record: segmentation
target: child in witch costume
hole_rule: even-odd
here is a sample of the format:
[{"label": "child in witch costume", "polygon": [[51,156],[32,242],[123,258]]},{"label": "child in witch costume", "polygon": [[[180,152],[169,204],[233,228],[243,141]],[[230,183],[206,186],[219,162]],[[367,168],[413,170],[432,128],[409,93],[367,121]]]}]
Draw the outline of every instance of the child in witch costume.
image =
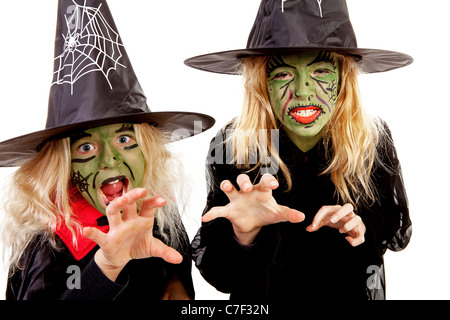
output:
[{"label": "child in witch costume", "polygon": [[[211,185],[202,219],[203,223],[192,244],[194,260],[204,278],[221,291],[231,293],[230,298],[300,299],[385,299],[384,254],[387,249],[398,251],[406,247],[411,237],[411,223],[400,166],[388,127],[384,122],[367,114],[360,104],[357,82],[358,72],[381,72],[405,66],[413,62],[411,57],[401,53],[383,50],[358,48],[344,0],[322,1],[309,0],[301,1],[263,0],[248,40],[247,48],[204,55],[185,60],[187,65],[202,70],[228,74],[243,74],[245,94],[242,114],[221,130],[211,144],[208,163]],[[226,162],[232,152],[234,160]]]},{"label": "child in witch costume", "polygon": [[[84,1],[79,5],[72,1],[59,0],[54,81],[51,88],[46,129],[0,143],[0,166],[20,166],[13,176],[4,210],[6,214],[2,231],[3,241],[10,251],[10,269],[6,295],[6,299],[194,299],[192,280],[189,241],[178,211],[184,205],[183,189],[175,183],[182,177],[181,167],[167,147],[167,142],[205,131],[215,123],[212,118],[203,114],[184,112],[151,112],[122,44],[110,12],[105,1]],[[103,66],[88,64],[94,59],[88,55],[108,51],[109,42],[93,43],[91,37],[84,37],[82,31],[95,25],[93,32],[115,34],[117,58],[110,54],[104,57]],[[76,68],[89,72],[72,75]]]}]

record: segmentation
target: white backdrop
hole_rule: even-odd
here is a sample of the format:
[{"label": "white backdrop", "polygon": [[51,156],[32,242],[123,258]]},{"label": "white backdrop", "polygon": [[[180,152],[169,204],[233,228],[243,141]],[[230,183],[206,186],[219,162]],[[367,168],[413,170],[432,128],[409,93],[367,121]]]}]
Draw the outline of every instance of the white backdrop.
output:
[{"label": "white backdrop", "polygon": [[[382,74],[362,75],[361,82],[363,101],[370,111],[382,117],[390,126],[400,158],[409,199],[414,232],[410,244],[404,251],[396,253],[388,252],[385,257],[388,299],[449,299],[450,278],[449,237],[450,211],[445,203],[449,190],[450,172],[445,168],[448,163],[448,143],[446,138],[450,113],[449,88],[446,78],[447,50],[443,43],[450,30],[447,16],[450,6],[448,0],[381,0],[375,1],[347,0],[350,14],[360,47],[385,49],[406,52],[416,59],[411,66]],[[210,131],[178,143],[175,147],[185,156],[184,163],[194,185],[191,209],[184,218],[191,240],[197,231],[206,196],[204,172],[204,163],[209,141],[222,126],[239,112],[241,105],[241,78],[198,71],[184,65],[183,61],[191,56],[218,51],[244,48],[259,5],[259,0],[173,0],[169,1],[109,0],[109,5],[136,74],[148,97],[152,111],[171,110],[205,112],[216,118],[216,124]],[[0,104],[1,112],[0,141],[20,135],[43,129],[45,125],[49,87],[52,77],[54,41],[57,1],[22,0],[3,2],[0,14]],[[194,267],[193,275],[198,299],[227,299],[227,295],[218,292],[205,282]],[[0,272],[0,298],[4,298],[6,272]],[[10,168],[0,168],[0,183],[15,170]]]}]

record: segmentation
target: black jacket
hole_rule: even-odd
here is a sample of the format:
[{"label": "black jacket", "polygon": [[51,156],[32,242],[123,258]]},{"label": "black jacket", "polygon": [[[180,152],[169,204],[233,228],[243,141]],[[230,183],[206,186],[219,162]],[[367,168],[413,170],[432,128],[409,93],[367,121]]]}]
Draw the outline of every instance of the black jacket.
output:
[{"label": "black jacket", "polygon": [[131,260],[121,272],[115,283],[105,276],[94,261],[94,255],[99,247],[95,247],[82,259],[76,260],[61,239],[55,234],[58,249],[54,248],[48,241],[40,241],[44,238],[38,235],[27,248],[22,256],[21,263],[23,268],[16,270],[8,280],[6,295],[7,300],[93,300],[152,300],[161,298],[167,283],[172,277],[175,272],[189,294],[194,299],[194,291],[191,274],[191,263],[189,243],[186,233],[185,235],[183,245],[179,251],[183,256],[183,262],[178,265],[170,264],[159,258],[151,258],[136,260]]},{"label": "black jacket", "polygon": [[[280,186],[272,193],[277,203],[297,209],[305,214],[305,221],[295,224],[286,222],[263,227],[251,246],[240,245],[235,239],[231,224],[226,218],[219,218],[202,225],[192,243],[194,261],[205,279],[220,291],[230,293],[230,299],[296,299],[300,298],[351,299],[385,299],[385,284],[383,256],[387,248],[397,252],[406,247],[410,239],[411,229],[407,199],[402,179],[400,166],[394,146],[390,143],[380,154],[389,171],[382,167],[377,167],[373,175],[379,194],[379,201],[368,207],[358,206],[355,211],[363,220],[366,227],[365,243],[353,248],[336,229],[325,227],[311,233],[305,230],[321,207],[325,205],[343,204],[337,200],[335,188],[328,175],[320,175],[326,165],[323,143],[319,143],[311,150],[305,153],[298,149],[285,134],[281,131],[279,153],[291,172],[293,187],[286,193],[286,184],[282,175],[278,174]],[[227,152],[221,143],[223,131],[213,140],[210,146],[207,168],[212,180],[204,214],[212,207],[225,205],[230,202],[219,187],[221,181],[228,179],[234,184],[238,175],[244,171],[231,164],[226,164]],[[250,178],[259,181],[258,173],[250,172]],[[217,152],[223,152],[223,161],[217,161]]]}]

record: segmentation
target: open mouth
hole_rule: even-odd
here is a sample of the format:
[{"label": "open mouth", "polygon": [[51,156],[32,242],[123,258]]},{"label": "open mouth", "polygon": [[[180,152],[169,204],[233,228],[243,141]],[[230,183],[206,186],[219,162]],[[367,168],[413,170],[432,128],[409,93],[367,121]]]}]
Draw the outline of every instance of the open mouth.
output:
[{"label": "open mouth", "polygon": [[121,176],[114,177],[106,179],[101,185],[99,189],[100,198],[101,198],[106,206],[112,201],[116,198],[121,196],[125,194],[128,190],[129,180],[125,176],[121,175]]},{"label": "open mouth", "polygon": [[314,122],[321,114],[323,112],[321,108],[314,106],[308,106],[306,107],[296,107],[289,111],[290,116],[296,120],[297,121],[303,124],[308,124]]}]

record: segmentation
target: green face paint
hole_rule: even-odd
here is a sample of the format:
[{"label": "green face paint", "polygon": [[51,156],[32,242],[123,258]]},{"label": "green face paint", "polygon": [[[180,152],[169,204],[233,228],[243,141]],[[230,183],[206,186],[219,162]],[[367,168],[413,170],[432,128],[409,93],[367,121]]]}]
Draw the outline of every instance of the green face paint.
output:
[{"label": "green face paint", "polygon": [[315,145],[321,136],[322,130],[329,120],[335,109],[338,91],[339,75],[340,70],[330,53],[321,51],[322,52],[306,52],[295,55],[281,56],[272,56],[267,65],[267,77],[270,101],[273,109],[277,117],[281,122],[292,140],[308,141],[307,145]]},{"label": "green face paint", "polygon": [[117,197],[136,187],[140,187],[143,179],[145,165],[145,161],[140,148],[137,144],[133,127],[131,124],[114,124],[87,130],[71,137],[71,154],[72,182],[78,189],[87,201],[103,214],[106,214],[106,206]]}]

